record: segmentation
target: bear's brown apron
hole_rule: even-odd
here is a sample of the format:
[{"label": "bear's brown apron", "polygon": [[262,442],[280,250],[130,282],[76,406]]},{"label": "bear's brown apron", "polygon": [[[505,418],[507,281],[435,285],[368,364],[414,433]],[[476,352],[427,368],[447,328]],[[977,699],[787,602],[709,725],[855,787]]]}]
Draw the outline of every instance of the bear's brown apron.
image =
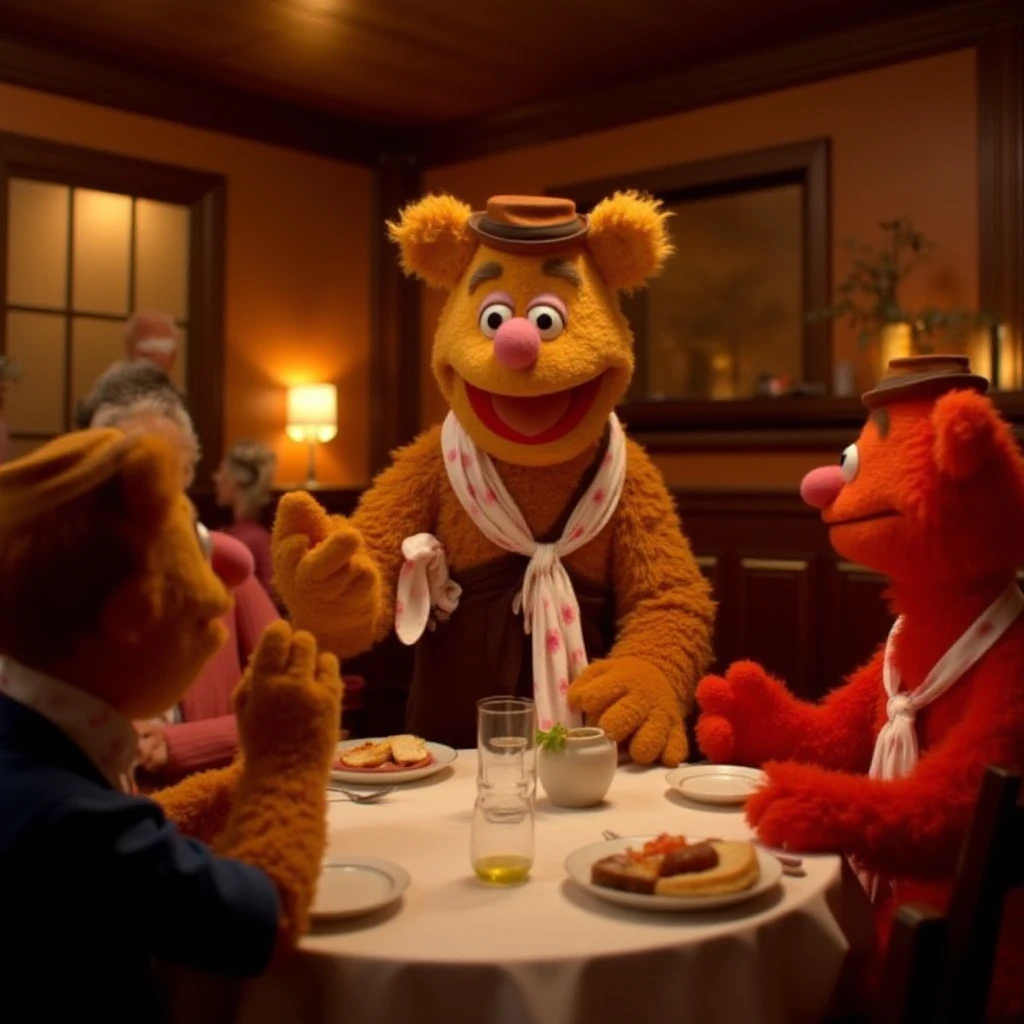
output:
[{"label": "bear's brown apron", "polygon": [[[414,673],[406,710],[406,730],[427,739],[463,749],[476,747],[476,702],[488,696],[533,696],[532,637],[524,632],[522,613],[514,614],[512,607],[530,560],[525,556],[511,553],[451,576],[463,588],[457,608],[449,620],[425,632],[417,644]],[[608,589],[581,578],[566,567],[580,607],[580,622],[589,662],[606,655],[614,640],[614,604]],[[594,478],[607,445],[601,444],[597,456],[551,530],[539,542],[552,543],[561,536],[571,514]]]}]

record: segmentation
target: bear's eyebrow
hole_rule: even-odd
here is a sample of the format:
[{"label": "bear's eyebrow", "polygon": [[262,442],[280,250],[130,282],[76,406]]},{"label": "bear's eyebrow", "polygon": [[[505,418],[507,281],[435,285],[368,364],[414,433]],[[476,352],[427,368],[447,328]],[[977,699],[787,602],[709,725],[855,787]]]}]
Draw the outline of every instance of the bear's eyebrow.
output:
[{"label": "bear's eyebrow", "polygon": [[871,419],[875,424],[879,434],[883,440],[888,436],[890,425],[890,420],[888,412],[885,408],[877,408],[871,412]]},{"label": "bear's eyebrow", "polygon": [[471,295],[478,286],[486,281],[496,279],[501,277],[503,273],[501,265],[495,262],[489,262],[482,264],[475,269],[470,278],[468,286],[468,293]]},{"label": "bear's eyebrow", "polygon": [[581,283],[581,278],[577,269],[569,260],[553,258],[545,261],[542,266],[542,273],[548,276],[558,277],[568,281],[575,286],[579,287]]}]

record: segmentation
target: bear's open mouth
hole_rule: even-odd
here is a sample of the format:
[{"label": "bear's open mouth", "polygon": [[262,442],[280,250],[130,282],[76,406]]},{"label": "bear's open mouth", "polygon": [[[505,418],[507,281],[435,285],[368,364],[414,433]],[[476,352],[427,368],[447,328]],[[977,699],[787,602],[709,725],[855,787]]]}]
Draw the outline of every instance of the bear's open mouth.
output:
[{"label": "bear's open mouth", "polygon": [[484,426],[499,437],[517,444],[536,445],[557,441],[569,434],[583,419],[594,403],[601,385],[602,375],[573,388],[544,395],[514,397],[485,391],[464,381],[467,397],[474,412]]}]

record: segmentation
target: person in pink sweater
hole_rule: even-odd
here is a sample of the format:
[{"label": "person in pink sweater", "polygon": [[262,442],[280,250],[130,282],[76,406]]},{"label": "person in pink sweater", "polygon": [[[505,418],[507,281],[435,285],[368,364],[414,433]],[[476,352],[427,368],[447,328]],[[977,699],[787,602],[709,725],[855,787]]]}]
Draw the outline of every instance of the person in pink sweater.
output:
[{"label": "person in pink sweater", "polygon": [[150,789],[168,784],[194,772],[223,766],[231,762],[238,750],[237,724],[232,705],[232,696],[248,660],[265,628],[281,616],[254,575],[252,555],[242,543],[223,533],[213,532],[209,534],[212,545],[212,560],[220,575],[233,589],[234,607],[223,620],[229,631],[228,640],[207,663],[180,703],[163,718],[134,724],[139,735],[138,782],[140,788]]}]

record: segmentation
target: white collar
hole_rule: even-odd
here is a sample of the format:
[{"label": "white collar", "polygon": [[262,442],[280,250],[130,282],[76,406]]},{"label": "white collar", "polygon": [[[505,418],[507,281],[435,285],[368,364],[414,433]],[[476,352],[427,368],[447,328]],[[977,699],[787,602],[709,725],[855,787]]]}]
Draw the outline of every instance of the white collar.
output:
[{"label": "white collar", "polygon": [[131,770],[137,751],[137,737],[131,722],[104,701],[74,686],[61,682],[9,658],[0,660],[0,692],[43,716],[64,733],[75,743],[113,787],[129,792],[134,792]]}]

